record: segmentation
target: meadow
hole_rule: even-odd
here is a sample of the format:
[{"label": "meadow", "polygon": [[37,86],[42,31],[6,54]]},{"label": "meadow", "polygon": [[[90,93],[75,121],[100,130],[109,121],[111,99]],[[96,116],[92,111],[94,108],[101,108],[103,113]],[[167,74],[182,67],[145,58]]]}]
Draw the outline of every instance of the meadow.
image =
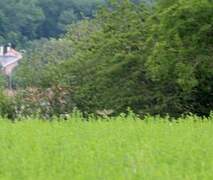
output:
[{"label": "meadow", "polygon": [[168,118],[152,117],[147,117],[141,120],[132,114],[127,117],[121,116],[113,118],[103,119],[90,119],[86,121],[79,116],[73,116],[65,121],[58,121],[56,117],[52,122],[44,121],[34,118],[27,118],[20,121],[12,122],[1,117],[0,124],[0,180],[87,180],[130,180],[134,179],[147,180],[172,180],[190,180],[195,179],[200,180],[213,179],[213,116],[204,119],[194,116],[190,116],[173,121]]}]

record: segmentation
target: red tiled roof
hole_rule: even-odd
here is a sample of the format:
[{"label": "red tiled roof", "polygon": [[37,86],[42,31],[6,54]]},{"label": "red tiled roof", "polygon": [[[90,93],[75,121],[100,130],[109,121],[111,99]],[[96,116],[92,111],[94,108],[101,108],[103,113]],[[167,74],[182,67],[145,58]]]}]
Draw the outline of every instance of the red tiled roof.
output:
[{"label": "red tiled roof", "polygon": [[4,56],[8,56],[17,57],[17,58],[22,57],[21,53],[20,53],[17,51],[13,49],[9,49],[11,50],[9,51],[5,54],[4,55]]}]

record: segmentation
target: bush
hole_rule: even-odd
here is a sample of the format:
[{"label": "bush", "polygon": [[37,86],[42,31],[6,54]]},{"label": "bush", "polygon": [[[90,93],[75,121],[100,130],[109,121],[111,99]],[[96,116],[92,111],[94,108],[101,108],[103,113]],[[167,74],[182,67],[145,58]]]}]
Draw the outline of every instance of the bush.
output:
[{"label": "bush", "polygon": [[11,97],[4,95],[6,94],[2,91],[4,90],[0,90],[0,116],[9,117],[9,118],[13,116],[14,111],[13,110],[13,101]]},{"label": "bush", "polygon": [[25,116],[39,116],[43,118],[49,118],[53,116],[59,116],[63,114],[67,114],[71,112],[75,106],[75,105],[70,97],[71,97],[72,92],[69,88],[60,86],[56,86],[49,88],[45,89],[37,88],[28,88],[24,90],[18,92],[15,98],[15,102],[13,106],[15,110],[15,117],[13,117],[13,118]]}]

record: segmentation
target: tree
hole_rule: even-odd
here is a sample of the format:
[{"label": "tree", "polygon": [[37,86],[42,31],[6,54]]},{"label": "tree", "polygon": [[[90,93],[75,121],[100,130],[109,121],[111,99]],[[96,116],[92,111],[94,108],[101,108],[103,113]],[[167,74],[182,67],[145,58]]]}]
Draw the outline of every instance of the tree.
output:
[{"label": "tree", "polygon": [[142,88],[146,81],[141,77],[143,73],[143,64],[144,60],[142,55],[146,33],[144,28],[144,24],[147,12],[144,6],[138,6],[129,1],[123,1],[120,3],[115,2],[101,11],[95,21],[97,29],[89,33],[87,37],[80,39],[76,46],[77,51],[71,61],[66,62],[67,72],[71,78],[70,83],[71,87],[75,87],[75,99],[78,106],[81,109],[88,112],[95,112],[96,110],[111,109],[115,110],[116,112],[123,111],[130,107],[135,110],[143,107],[142,103],[145,91]]},{"label": "tree", "polygon": [[93,13],[97,8],[98,4],[102,3],[100,2],[102,1],[92,0],[85,1],[67,0],[62,0],[64,1],[58,0],[48,0],[44,1],[42,0],[38,0],[39,2],[39,6],[42,8],[45,15],[45,20],[39,28],[38,30],[39,36],[46,37],[57,37],[57,36],[66,32],[66,26],[76,22],[77,20],[81,20],[85,17],[89,17],[89,18],[93,17]]},{"label": "tree", "polygon": [[18,0],[5,0],[0,2],[0,44],[4,44],[10,42],[17,45],[24,47],[27,41],[31,41],[35,39],[55,37],[55,38],[66,32],[66,26],[77,21],[87,17],[91,19],[99,4],[102,4],[102,1],[94,0],[83,1],[71,0],[34,0]]},{"label": "tree", "polygon": [[36,5],[37,1],[35,0],[31,0],[26,2],[25,0],[21,0],[17,2],[13,0],[6,0],[1,2],[0,7],[0,18],[2,22],[1,23],[0,29],[2,38],[3,38],[3,42],[0,42],[1,43],[5,43],[5,41],[13,43],[16,43],[25,41],[29,39],[30,40],[36,38],[36,30],[37,28],[44,19],[44,15],[41,9]]},{"label": "tree", "polygon": [[61,74],[63,70],[59,68],[58,68],[60,64],[61,63],[72,56],[72,50],[70,41],[62,39],[58,40],[53,39],[51,40],[42,40],[28,44],[29,48],[26,53],[24,57],[21,61],[18,68],[17,69],[14,76],[14,80],[17,87],[21,88],[32,87],[38,87],[45,88],[53,86],[59,84],[64,80],[60,78],[60,74]]},{"label": "tree", "polygon": [[[150,29],[150,36],[147,42],[148,59],[146,63],[147,73],[159,86],[159,90],[161,94],[161,100],[162,104],[167,104],[175,110],[179,109],[180,112],[185,112],[189,111],[207,115],[213,106],[213,93],[212,95],[213,81],[213,45],[212,31],[213,23],[213,5],[210,1],[206,0],[201,1],[197,0],[188,0],[176,1],[172,3],[166,3],[171,1],[164,0],[159,5],[156,13],[150,20],[148,28]],[[165,4],[167,5],[165,9]]]}]

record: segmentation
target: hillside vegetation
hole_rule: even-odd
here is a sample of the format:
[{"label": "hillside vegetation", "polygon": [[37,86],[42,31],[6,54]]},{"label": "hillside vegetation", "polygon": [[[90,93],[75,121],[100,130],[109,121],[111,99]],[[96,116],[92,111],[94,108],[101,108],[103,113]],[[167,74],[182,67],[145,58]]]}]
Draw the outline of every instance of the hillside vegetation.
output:
[{"label": "hillside vegetation", "polygon": [[104,0],[18,0],[5,0],[0,2],[0,44],[9,42],[23,47],[27,41],[43,38],[56,37],[60,35],[66,31],[67,25],[74,23],[79,20],[85,18],[89,18],[93,17],[98,6],[102,4]]}]

